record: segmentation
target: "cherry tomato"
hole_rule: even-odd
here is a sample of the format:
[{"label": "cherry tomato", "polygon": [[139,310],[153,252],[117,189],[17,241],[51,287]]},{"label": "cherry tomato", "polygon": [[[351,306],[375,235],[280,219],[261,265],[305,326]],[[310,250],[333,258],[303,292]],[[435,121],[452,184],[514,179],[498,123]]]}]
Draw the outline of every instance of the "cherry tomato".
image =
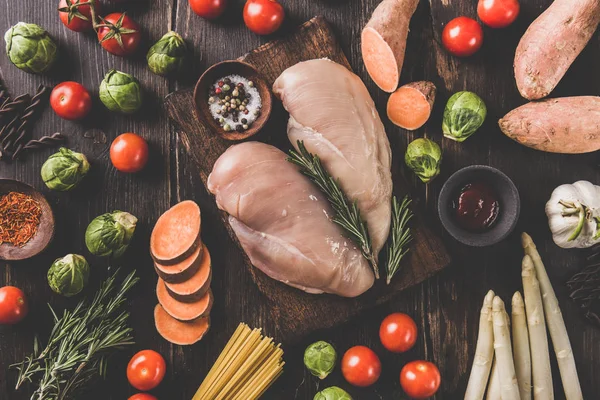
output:
[{"label": "cherry tomato", "polygon": [[138,390],[145,391],[151,390],[157,387],[163,379],[166,371],[166,364],[164,359],[158,352],[151,350],[144,350],[135,354],[131,359],[127,367],[127,377],[130,384]]},{"label": "cherry tomato", "polygon": [[17,323],[24,319],[28,312],[28,304],[24,293],[18,288],[11,286],[5,286],[0,288],[0,325],[12,325]]},{"label": "cherry tomato", "polygon": [[[84,32],[92,29],[92,20],[90,6],[88,5],[79,5],[79,3],[86,3],[90,0],[60,0],[58,9],[61,22],[69,29],[76,32]],[[95,2],[95,8],[98,13],[99,10],[99,3]]]},{"label": "cherry tomato", "polygon": [[217,18],[222,15],[227,5],[227,0],[189,0],[190,6],[193,12],[203,18],[212,20]]},{"label": "cherry tomato", "polygon": [[[132,54],[138,47],[142,38],[141,28],[136,22],[124,13],[112,13],[103,18],[101,24],[103,25],[98,29],[97,34],[98,39],[104,49],[110,53],[119,56],[126,56]],[[120,37],[121,43],[118,42]]]},{"label": "cherry tomato", "polygon": [[64,119],[71,120],[78,120],[83,118],[90,112],[92,105],[92,100],[90,94],[84,86],[76,82],[69,81],[58,84],[53,90],[50,97],[50,102],[51,106],[57,115]]},{"label": "cherry tomato", "polygon": [[247,0],[243,12],[243,16],[246,26],[253,32],[259,35],[268,35],[273,33],[279,29],[285,17],[285,12],[282,6],[275,0]]},{"label": "cherry tomato", "polygon": [[381,324],[379,334],[381,342],[386,349],[392,352],[399,353],[407,351],[413,347],[417,339],[417,327],[415,322],[409,315],[402,313],[393,313],[386,317]]},{"label": "cherry tomato", "polygon": [[441,381],[440,373],[437,367],[431,362],[418,360],[410,362],[403,367],[400,373],[400,382],[403,389],[408,396],[415,399],[424,399],[434,395],[439,388]]},{"label": "cherry tomato", "polygon": [[381,363],[378,357],[370,348],[363,346],[355,346],[346,351],[343,357],[341,365],[343,377],[352,385],[360,387],[366,387],[372,385],[378,380],[381,373]]},{"label": "cherry tomato", "polygon": [[477,11],[479,18],[483,23],[492,28],[503,28],[508,26],[513,23],[519,14],[520,8],[519,0],[479,0]]},{"label": "cherry tomato", "polygon": [[473,19],[463,16],[454,19],[449,22],[444,29],[442,35],[442,41],[445,48],[452,54],[459,57],[466,57],[471,55],[478,51],[483,42],[483,31],[481,25]]},{"label": "cherry tomato", "polygon": [[113,165],[118,171],[129,173],[137,172],[144,168],[147,162],[149,150],[147,142],[141,137],[134,133],[125,133],[118,136],[113,142],[110,149],[110,158]]},{"label": "cherry tomato", "polygon": [[139,393],[130,397],[128,400],[158,400],[155,396],[145,393]]}]

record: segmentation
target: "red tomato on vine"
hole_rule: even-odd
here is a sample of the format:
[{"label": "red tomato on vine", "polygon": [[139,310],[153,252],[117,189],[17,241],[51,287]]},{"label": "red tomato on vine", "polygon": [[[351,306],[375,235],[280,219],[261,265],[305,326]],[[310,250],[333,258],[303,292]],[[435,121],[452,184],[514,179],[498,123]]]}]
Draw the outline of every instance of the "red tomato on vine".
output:
[{"label": "red tomato on vine", "polygon": [[132,19],[124,13],[112,13],[101,19],[97,33],[98,39],[103,48],[112,54],[119,56],[126,56],[135,52],[141,42],[142,36],[140,26]]},{"label": "red tomato on vine", "polygon": [[[82,32],[91,30],[93,26],[91,8],[89,4],[89,0],[60,0],[58,9],[61,22],[69,29],[76,32]],[[98,13],[99,7],[99,3],[95,2],[95,9]]]}]

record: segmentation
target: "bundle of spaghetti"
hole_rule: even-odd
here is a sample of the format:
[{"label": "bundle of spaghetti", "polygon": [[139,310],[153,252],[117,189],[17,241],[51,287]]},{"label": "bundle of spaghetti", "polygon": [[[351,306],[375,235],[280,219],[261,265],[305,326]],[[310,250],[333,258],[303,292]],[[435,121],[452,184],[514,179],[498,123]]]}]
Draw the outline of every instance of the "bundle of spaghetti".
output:
[{"label": "bundle of spaghetti", "polygon": [[283,372],[283,351],[279,344],[275,344],[272,338],[263,336],[260,329],[252,329],[247,325],[241,322],[194,396],[192,400],[251,400],[259,398]]}]

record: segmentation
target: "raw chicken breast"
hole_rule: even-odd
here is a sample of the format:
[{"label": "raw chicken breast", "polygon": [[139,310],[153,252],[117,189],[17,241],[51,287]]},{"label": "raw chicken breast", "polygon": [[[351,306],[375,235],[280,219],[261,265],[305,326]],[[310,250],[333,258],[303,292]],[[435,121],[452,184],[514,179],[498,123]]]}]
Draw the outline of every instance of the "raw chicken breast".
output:
[{"label": "raw chicken breast", "polygon": [[374,277],[370,266],[350,239],[343,237],[341,228],[328,218],[333,214],[328,202],[315,186],[292,164],[286,160],[286,154],[272,146],[258,142],[247,142],[230,147],[217,161],[208,179],[208,189],[215,195],[218,207],[230,214],[229,221],[241,244],[253,264],[272,278],[310,293],[331,293],[347,297],[356,297],[373,286]]},{"label": "raw chicken breast", "polygon": [[303,141],[308,151],[319,156],[329,173],[340,181],[343,190],[350,199],[357,200],[362,217],[366,220],[372,242],[374,254],[377,255],[385,243],[389,233],[391,214],[392,181],[391,176],[391,151],[387,136],[372,99],[361,79],[345,67],[326,59],[316,59],[299,63],[285,70],[274,83],[273,90],[281,99],[285,108],[290,114],[288,126],[288,138],[297,149],[297,140]]}]

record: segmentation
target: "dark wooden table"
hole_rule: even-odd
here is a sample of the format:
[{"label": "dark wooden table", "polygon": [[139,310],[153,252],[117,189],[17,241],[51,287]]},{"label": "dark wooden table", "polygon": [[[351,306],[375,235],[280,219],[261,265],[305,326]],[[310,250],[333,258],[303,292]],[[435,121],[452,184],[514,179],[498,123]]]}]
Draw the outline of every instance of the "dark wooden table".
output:
[{"label": "dark wooden table", "polygon": [[[42,190],[49,198],[58,219],[57,234],[53,244],[45,253],[29,261],[1,265],[0,285],[11,284],[23,288],[32,303],[29,319],[19,326],[0,329],[0,399],[29,399],[28,390],[13,391],[15,376],[7,367],[31,352],[34,333],[46,336],[52,324],[46,302],[57,308],[71,307],[77,302],[53,294],[46,282],[46,272],[53,259],[70,252],[87,254],[82,236],[88,223],[94,216],[116,209],[130,211],[140,219],[135,240],[121,264],[125,270],[137,269],[142,280],[131,296],[132,321],[137,344],[112,362],[107,382],[94,391],[98,399],[124,399],[135,392],[127,383],[124,372],[127,359],[137,349],[154,348],[165,356],[170,372],[156,394],[161,400],[190,399],[238,323],[244,321],[269,333],[274,326],[265,303],[243,266],[219,219],[213,200],[204,190],[194,166],[162,109],[162,100],[170,91],[191,86],[204,69],[218,61],[237,57],[268,40],[248,32],[241,19],[242,0],[233,1],[226,19],[212,24],[191,13],[187,0],[150,0],[112,5],[106,9],[126,9],[144,28],[145,49],[171,28],[181,33],[194,50],[193,71],[177,83],[152,75],[145,65],[144,51],[132,59],[115,58],[99,47],[93,35],[79,35],[65,29],[57,18],[56,1],[25,0],[5,3],[0,18],[0,32],[19,21],[42,24],[60,43],[60,65],[51,77],[39,77],[26,74],[12,66],[5,55],[0,56],[0,73],[12,93],[33,92],[40,82],[50,86],[67,79],[82,82],[95,95],[93,115],[82,123],[65,122],[46,109],[33,134],[38,136],[60,131],[68,136],[69,147],[87,154],[92,164],[90,175],[80,187],[70,193],[49,192],[40,179],[39,169],[51,150],[36,154],[13,164],[0,164],[0,177],[23,180]],[[488,164],[500,169],[511,177],[521,192],[522,210],[517,231],[501,244],[485,249],[468,248],[443,235],[455,262],[441,274],[399,295],[396,300],[344,326],[317,334],[295,347],[286,347],[286,372],[264,398],[271,399],[312,399],[318,388],[340,384],[357,399],[405,399],[397,378],[402,365],[413,359],[429,359],[438,365],[444,378],[437,399],[459,399],[464,392],[474,352],[480,304],[486,291],[492,288],[507,301],[521,287],[520,270],[521,251],[517,232],[527,230],[538,244],[561,302],[586,400],[596,398],[600,392],[600,331],[587,324],[569,298],[563,281],[579,268],[586,252],[561,250],[552,243],[543,208],[554,186],[582,179],[600,183],[598,160],[595,154],[573,156],[545,154],[522,147],[502,136],[495,122],[507,111],[525,102],[518,94],[512,74],[513,52],[523,31],[552,0],[522,0],[521,17],[511,28],[496,31],[485,28],[485,47],[472,58],[461,60],[448,56],[440,46],[440,33],[445,23],[458,15],[476,16],[476,1],[423,0],[412,21],[402,82],[427,78],[437,83],[439,94],[433,116],[425,128],[410,134],[386,122],[395,160],[395,172],[408,175],[417,205],[439,233],[443,234],[434,208],[441,184],[457,169],[472,164]],[[182,199],[195,199],[203,208],[203,239],[213,253],[215,305],[210,335],[192,347],[171,346],[155,332],[152,315],[156,280],[147,247],[150,230],[161,212]],[[332,25],[355,71],[364,79],[382,114],[387,97],[369,80],[360,58],[360,31],[379,0],[346,0],[294,1],[282,0],[288,14],[284,31],[318,14],[325,16]],[[356,343],[370,346],[382,357],[383,377],[370,389],[358,390],[344,382],[338,367],[325,382],[319,382],[303,369],[302,354],[305,345],[320,338],[332,342],[340,353]],[[466,89],[475,91],[488,103],[488,120],[475,136],[461,144],[441,138],[442,107],[451,93]],[[103,75],[112,67],[136,75],[145,87],[146,106],[136,117],[109,115],[96,98]],[[400,165],[407,141],[424,135],[440,143],[445,153],[441,176],[426,188]],[[150,165],[139,175],[117,173],[108,159],[109,144],[119,133],[135,131],[149,140],[152,154]],[[599,94],[600,43],[596,34],[554,93],[558,95]],[[387,312],[403,311],[415,317],[420,330],[416,347],[401,356],[385,352],[378,340],[378,325]],[[106,276],[106,261],[90,258],[95,285]],[[553,361],[556,399],[563,398],[556,365]],[[228,291],[231,281],[244,283],[244,292]]]}]

